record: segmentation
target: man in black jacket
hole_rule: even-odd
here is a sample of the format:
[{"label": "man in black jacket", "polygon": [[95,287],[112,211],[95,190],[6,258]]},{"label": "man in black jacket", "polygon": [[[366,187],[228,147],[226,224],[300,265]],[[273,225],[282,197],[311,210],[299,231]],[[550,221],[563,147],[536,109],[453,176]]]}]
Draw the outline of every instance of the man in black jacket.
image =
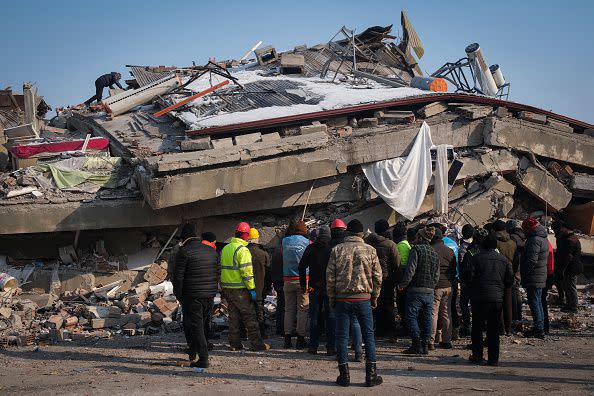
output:
[{"label": "man in black jacket", "polygon": [[506,228],[511,238],[516,244],[516,250],[512,265],[512,271],[514,275],[514,284],[512,288],[512,322],[519,323],[522,319],[522,296],[520,290],[521,283],[520,268],[520,264],[523,258],[526,240],[525,234],[521,227],[521,221],[511,219],[507,221]]},{"label": "man in black jacket", "polygon": [[326,337],[326,347],[327,355],[331,356],[336,355],[335,342],[335,318],[334,311],[330,307],[326,289],[326,272],[331,250],[330,244],[331,236],[330,230],[328,226],[323,226],[318,229],[318,234],[314,242],[306,248],[299,264],[299,269],[300,285],[303,291],[308,288],[307,277],[307,269],[309,269],[309,290],[310,302],[309,307],[310,335],[308,353],[316,355],[319,344],[320,329],[319,320],[321,310],[323,313],[323,319],[325,323]]},{"label": "man in black jacket", "polygon": [[120,89],[124,89],[119,81],[122,77],[120,73],[116,72],[112,72],[103,75],[96,79],[95,86],[96,94],[83,103],[88,106],[95,100],[97,100],[97,103],[101,103],[104,88],[108,87],[112,89],[114,84],[118,86]]},{"label": "man in black jacket", "polygon": [[[216,295],[220,276],[220,267],[217,253],[214,247],[217,241],[206,241],[210,244],[203,243],[197,238],[193,225],[185,224],[181,234],[188,237],[181,244],[176,260],[173,283],[175,297],[182,302],[184,317],[183,323],[186,340],[189,348],[189,357],[192,367],[208,368],[208,354],[207,333],[213,305],[214,296]],[[199,359],[195,361],[197,354]]]},{"label": "man in black jacket", "polygon": [[397,283],[398,272],[400,264],[400,259],[396,243],[393,242],[392,237],[389,233],[389,224],[384,218],[376,221],[374,227],[375,233],[372,233],[365,238],[365,242],[375,248],[382,270],[382,286],[378,302],[377,307],[374,311],[374,322],[376,325],[376,337],[389,337],[391,342],[396,342],[396,325],[394,313],[395,306],[394,301],[394,290]]},{"label": "man in black jacket", "polygon": [[524,258],[521,263],[521,281],[527,293],[528,301],[533,320],[533,328],[523,334],[526,337],[535,337],[544,339],[544,311],[541,300],[542,298],[542,290],[546,287],[547,273],[547,262],[549,251],[547,230],[534,218],[528,218],[522,222],[522,227],[528,237],[525,245]]},{"label": "man in black jacket", "polygon": [[472,354],[469,359],[472,363],[484,363],[483,352],[483,333],[486,321],[486,327],[488,343],[488,365],[498,366],[500,340],[499,330],[501,323],[504,292],[513,286],[513,277],[511,265],[506,257],[496,251],[497,245],[497,236],[491,232],[484,240],[480,252],[471,258],[470,269],[470,280],[472,315]]},{"label": "man in black jacket", "polygon": [[557,252],[555,260],[555,272],[558,267],[563,279],[562,286],[566,299],[566,304],[561,311],[571,313],[577,313],[578,298],[577,291],[577,278],[583,271],[583,266],[581,260],[581,243],[570,226],[563,222],[559,222],[557,236]]}]

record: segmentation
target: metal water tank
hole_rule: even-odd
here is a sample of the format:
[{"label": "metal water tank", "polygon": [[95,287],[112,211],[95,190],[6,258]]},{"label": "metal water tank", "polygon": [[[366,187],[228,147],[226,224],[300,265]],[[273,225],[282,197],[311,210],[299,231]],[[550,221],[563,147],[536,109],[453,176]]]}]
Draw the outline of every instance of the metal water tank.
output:
[{"label": "metal water tank", "polygon": [[501,88],[506,82],[501,70],[500,66],[498,64],[494,64],[489,67],[491,73],[496,84],[498,88]]},{"label": "metal water tank", "polygon": [[466,53],[472,68],[479,83],[481,89],[484,94],[490,96],[494,96],[498,93],[498,88],[495,82],[479,44],[478,43],[474,43],[467,46],[465,50]]}]

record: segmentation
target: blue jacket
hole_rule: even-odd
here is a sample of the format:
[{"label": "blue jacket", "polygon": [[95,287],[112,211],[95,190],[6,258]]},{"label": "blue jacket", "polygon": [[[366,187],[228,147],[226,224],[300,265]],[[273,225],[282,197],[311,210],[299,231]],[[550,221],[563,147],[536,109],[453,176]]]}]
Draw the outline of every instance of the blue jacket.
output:
[{"label": "blue jacket", "polygon": [[454,251],[455,258],[456,262],[456,278],[459,278],[459,247],[457,243],[452,239],[446,236],[442,239],[446,246]]},{"label": "blue jacket", "polygon": [[[301,235],[292,235],[285,237],[282,241],[283,271],[283,281],[299,281],[299,263],[303,255],[305,250],[310,243],[309,239]],[[309,268],[305,273],[309,274]]]}]

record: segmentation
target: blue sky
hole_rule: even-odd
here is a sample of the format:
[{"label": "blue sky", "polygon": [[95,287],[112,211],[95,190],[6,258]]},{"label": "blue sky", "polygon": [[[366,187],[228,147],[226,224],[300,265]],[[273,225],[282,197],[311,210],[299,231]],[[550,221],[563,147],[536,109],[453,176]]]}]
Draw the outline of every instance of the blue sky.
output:
[{"label": "blue sky", "polygon": [[310,1],[284,2],[280,1],[168,2],[151,0],[137,1],[21,1],[2,4],[0,87],[10,86],[20,91],[23,80],[36,83],[50,105],[54,107],[82,102],[93,94],[93,82],[100,75],[114,70],[128,76],[125,64],[186,66],[193,61],[202,65],[210,56],[219,59],[240,58],[258,39],[279,49],[290,49],[301,42],[310,45],[326,41],[343,25],[362,31],[368,26],[394,24],[396,32],[400,32],[399,12],[405,8],[424,44],[426,52],[420,63],[424,71],[431,73],[444,63],[462,58],[467,44],[474,42],[480,43],[488,62],[500,64],[506,77],[512,83],[510,100],[528,104],[594,123],[594,50],[594,24],[594,1],[451,1]]}]

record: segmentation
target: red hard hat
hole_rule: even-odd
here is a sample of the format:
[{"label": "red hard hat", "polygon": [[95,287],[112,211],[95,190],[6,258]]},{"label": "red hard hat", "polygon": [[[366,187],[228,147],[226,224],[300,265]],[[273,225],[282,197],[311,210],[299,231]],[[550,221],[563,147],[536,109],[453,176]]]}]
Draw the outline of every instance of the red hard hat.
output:
[{"label": "red hard hat", "polygon": [[339,228],[346,229],[347,227],[345,223],[340,219],[334,219],[336,220],[332,221],[330,228],[333,229]]},{"label": "red hard hat", "polygon": [[249,233],[250,231],[250,225],[246,222],[240,222],[237,226],[235,230],[237,232],[245,233]]}]

